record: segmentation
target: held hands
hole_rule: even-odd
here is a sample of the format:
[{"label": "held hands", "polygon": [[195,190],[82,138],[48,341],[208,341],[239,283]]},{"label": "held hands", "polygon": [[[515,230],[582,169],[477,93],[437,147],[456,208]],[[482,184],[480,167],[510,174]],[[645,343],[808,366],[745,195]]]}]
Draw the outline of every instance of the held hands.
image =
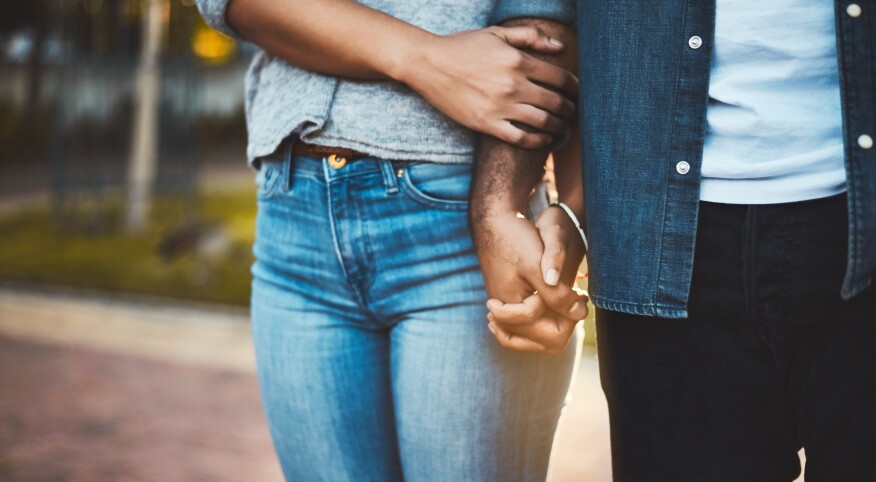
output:
[{"label": "held hands", "polygon": [[490,329],[505,348],[533,352],[560,353],[568,342],[578,321],[587,316],[587,295],[579,295],[572,288],[578,268],[584,256],[583,241],[571,220],[559,207],[550,207],[542,213],[535,225],[510,213],[485,219],[474,229],[481,240],[477,244],[488,292],[491,298],[488,302]]},{"label": "held hands", "polygon": [[[529,50],[545,54],[559,54],[565,46],[534,26],[494,27],[432,38],[399,78],[444,114],[469,128],[521,148],[534,149],[548,146],[555,136],[561,135],[570,119],[575,113],[575,107],[571,100],[577,96],[577,80],[573,74],[548,62],[537,59],[522,50]],[[514,124],[521,124],[533,128],[536,132],[528,132]]]}]

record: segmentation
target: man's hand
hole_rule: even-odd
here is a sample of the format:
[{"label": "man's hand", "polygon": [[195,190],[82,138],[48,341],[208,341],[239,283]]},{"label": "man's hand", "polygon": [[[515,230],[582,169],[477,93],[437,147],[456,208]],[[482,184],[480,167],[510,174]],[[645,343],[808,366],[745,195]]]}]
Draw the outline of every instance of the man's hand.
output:
[{"label": "man's hand", "polygon": [[[473,222],[480,261],[490,299],[487,304],[489,310],[490,328],[503,346],[515,350],[554,353],[561,352],[572,334],[576,323],[587,315],[586,297],[575,292],[572,287],[577,268],[575,250],[570,256],[564,234],[568,228],[553,214],[559,209],[549,208],[539,219],[539,228],[513,213],[491,216]],[[542,237],[547,238],[549,253],[547,257]],[[552,268],[558,272],[557,279],[553,279]],[[582,253],[577,253],[578,264]]]},{"label": "man's hand", "polygon": [[[574,303],[580,303],[564,315],[552,310],[540,293],[530,295],[518,303],[504,303],[498,299],[488,300],[490,328],[504,347],[517,350],[556,353],[561,352],[567,344],[578,321],[587,315],[586,295],[578,297]],[[572,289],[584,254],[584,245],[579,233],[566,213],[558,207],[552,207],[545,210],[536,222],[536,227],[543,248],[539,263],[542,280],[546,285],[556,287],[562,294]],[[533,249],[520,244],[521,249]]]}]

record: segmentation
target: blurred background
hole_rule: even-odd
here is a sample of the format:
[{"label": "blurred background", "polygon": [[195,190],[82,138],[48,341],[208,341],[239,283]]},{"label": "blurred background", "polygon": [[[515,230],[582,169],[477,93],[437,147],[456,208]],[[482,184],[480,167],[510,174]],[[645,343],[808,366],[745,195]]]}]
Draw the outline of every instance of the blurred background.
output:
[{"label": "blurred background", "polygon": [[[191,0],[32,0],[0,2],[0,481],[282,481],[259,403],[247,314],[255,212],[255,187],[245,162],[244,75],[255,49],[207,28]],[[598,380],[591,318],[573,400],[561,424],[550,476],[553,481],[610,481],[607,415]]]},{"label": "blurred background", "polygon": [[38,0],[25,2],[4,2],[0,12],[0,165],[0,277],[39,283],[54,283],[103,290],[132,292],[245,305],[247,297],[249,253],[254,205],[243,158],[245,140],[242,79],[253,49],[248,45],[240,45],[205,26],[191,0]]}]

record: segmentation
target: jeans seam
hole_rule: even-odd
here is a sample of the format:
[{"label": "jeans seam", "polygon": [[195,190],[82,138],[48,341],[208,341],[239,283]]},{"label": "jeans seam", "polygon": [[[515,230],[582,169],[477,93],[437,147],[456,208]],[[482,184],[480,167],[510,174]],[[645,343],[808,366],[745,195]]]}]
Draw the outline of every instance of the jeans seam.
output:
[{"label": "jeans seam", "polygon": [[341,247],[336,224],[336,220],[334,214],[334,204],[332,198],[332,184],[328,170],[329,168],[327,163],[323,161],[323,167],[326,184],[327,212],[329,225],[332,236],[332,240],[335,254],[348,285],[350,286],[351,291],[360,305],[365,307],[365,303],[362,295],[351,279],[349,270],[345,262]]}]

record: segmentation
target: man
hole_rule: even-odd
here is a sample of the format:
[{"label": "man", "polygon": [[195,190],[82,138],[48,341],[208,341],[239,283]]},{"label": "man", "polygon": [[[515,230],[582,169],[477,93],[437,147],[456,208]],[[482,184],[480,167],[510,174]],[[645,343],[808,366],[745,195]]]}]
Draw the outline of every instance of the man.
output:
[{"label": "man", "polygon": [[[871,347],[876,335],[876,69],[876,1],[777,0],[772,2],[591,0],[577,3],[564,0],[503,0],[495,21],[534,25],[567,43],[577,29],[580,91],[580,162],[583,173],[583,202],[566,204],[586,225],[592,298],[596,306],[602,382],[610,408],[614,479],[636,481],[791,481],[800,473],[797,449],[806,448],[806,482],[876,480],[876,464],[870,458],[876,446],[876,351]],[[554,352],[564,345],[573,325],[553,302],[553,292],[571,283],[569,271],[579,262],[584,243],[565,209],[549,208],[534,228],[515,221],[525,195],[538,179],[545,152],[528,152],[485,138],[475,179],[471,217],[490,295],[490,327],[506,348]],[[560,187],[560,197],[571,201],[573,189]],[[557,158],[558,164],[577,160],[567,152]]]}]

